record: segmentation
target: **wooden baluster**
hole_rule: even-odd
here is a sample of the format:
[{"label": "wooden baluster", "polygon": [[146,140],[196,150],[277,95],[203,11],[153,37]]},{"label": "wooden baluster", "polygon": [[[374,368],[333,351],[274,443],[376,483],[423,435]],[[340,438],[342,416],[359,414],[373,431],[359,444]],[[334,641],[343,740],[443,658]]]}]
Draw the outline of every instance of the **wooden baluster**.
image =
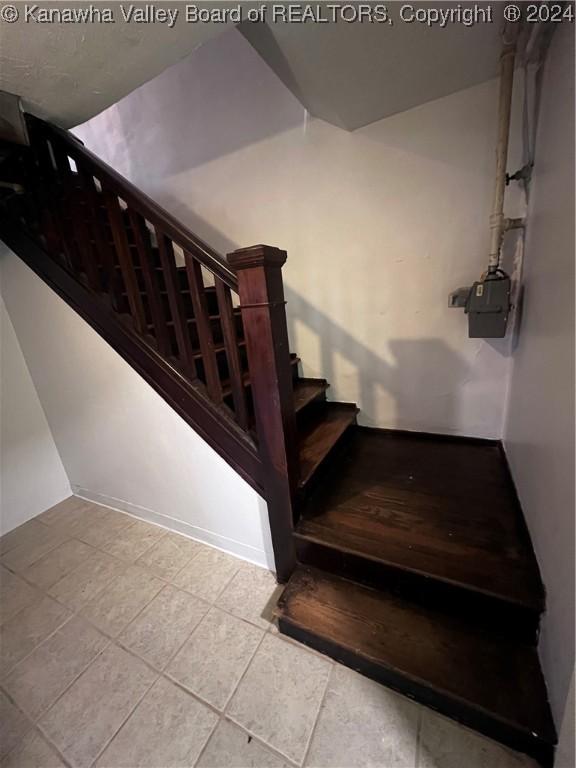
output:
[{"label": "wooden baluster", "polygon": [[103,270],[104,282],[110,292],[113,288],[115,272],[114,267],[115,263],[113,255],[103,227],[101,204],[101,198],[96,189],[93,176],[80,160],[76,159],[77,170],[85,193],[86,211],[99,260]]},{"label": "wooden baluster", "polygon": [[171,240],[156,228],[156,237],[167,291],[170,310],[174,324],[177,343],[180,360],[186,374],[192,380],[197,378],[196,364],[184,307],[180,284],[179,283],[173,247]]},{"label": "wooden baluster", "polygon": [[260,457],[263,465],[263,472],[277,575],[279,582],[287,581],[295,566],[295,554],[293,538],[293,500],[296,494],[299,476],[293,391],[283,287],[281,269],[286,260],[286,252],[264,245],[260,245],[236,251],[228,256],[229,264],[237,271],[241,309],[247,346],[248,364],[253,397]]},{"label": "wooden baluster", "polygon": [[144,334],[147,330],[144,309],[139,285],[127,238],[125,224],[121,207],[117,195],[103,187],[103,192],[112,232],[115,249],[119,262],[124,284],[127,294],[131,314],[137,331]]},{"label": "wooden baluster", "polygon": [[43,188],[43,193],[46,198],[43,202],[48,218],[48,225],[55,233],[55,239],[58,243],[58,249],[62,256],[65,267],[70,271],[74,271],[74,257],[73,250],[70,240],[70,233],[65,220],[62,193],[62,185],[57,176],[57,170],[54,166],[55,158],[53,154],[52,146],[43,136],[38,136],[32,145],[36,153],[44,181]]},{"label": "wooden baluster", "polygon": [[25,171],[25,179],[24,184],[28,196],[33,198],[35,212],[40,234],[44,239],[51,256],[58,258],[63,251],[58,230],[51,205],[47,204],[45,189],[48,162],[51,165],[46,142],[37,140],[32,133],[31,138],[31,152],[26,154],[24,163]]},{"label": "wooden baluster", "polygon": [[129,209],[129,216],[135,239],[144,278],[145,286],[154,328],[156,341],[160,353],[166,356],[171,356],[171,349],[170,338],[156,272],[153,261],[153,256],[149,232],[142,216],[132,209]]},{"label": "wooden baluster", "polygon": [[238,337],[230,290],[219,278],[215,278],[216,294],[228,364],[235,413],[237,422],[242,429],[247,430],[249,426],[249,419],[246,398],[246,392],[243,382],[243,375],[238,344]]},{"label": "wooden baluster", "polygon": [[204,288],[201,265],[191,254],[185,251],[184,256],[198,338],[203,361],[208,393],[212,400],[219,404],[222,400],[222,390],[216,355],[214,348],[214,342],[210,318]]},{"label": "wooden baluster", "polygon": [[[98,268],[98,259],[99,251],[96,230],[92,216],[92,202],[89,195],[88,181],[76,165],[77,171],[76,178],[71,174],[70,178],[75,188],[72,195],[73,207],[74,229],[86,276],[90,287],[97,292],[101,292],[102,285]],[[91,234],[94,242],[90,242],[89,234]]]},{"label": "wooden baluster", "polygon": [[66,150],[57,141],[51,143],[58,170],[58,176],[61,192],[61,202],[60,209],[63,216],[67,239],[70,245],[73,266],[76,270],[84,272],[88,280],[90,287],[94,288],[95,279],[93,257],[85,231],[82,226],[81,207],[78,200],[79,194],[75,182],[75,178],[70,166]]}]

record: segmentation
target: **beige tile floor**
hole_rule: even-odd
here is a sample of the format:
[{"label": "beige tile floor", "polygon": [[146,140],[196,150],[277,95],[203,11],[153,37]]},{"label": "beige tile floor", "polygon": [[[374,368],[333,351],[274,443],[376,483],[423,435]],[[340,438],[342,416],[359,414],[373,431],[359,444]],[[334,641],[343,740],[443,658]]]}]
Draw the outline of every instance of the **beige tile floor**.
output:
[{"label": "beige tile floor", "polygon": [[64,766],[110,768],[198,766],[204,768],[274,768],[282,766],[413,768],[525,768],[534,764],[278,634],[270,618],[279,591],[272,574],[229,555],[105,507],[72,497],[0,538],[0,765],[4,768],[55,768]]}]

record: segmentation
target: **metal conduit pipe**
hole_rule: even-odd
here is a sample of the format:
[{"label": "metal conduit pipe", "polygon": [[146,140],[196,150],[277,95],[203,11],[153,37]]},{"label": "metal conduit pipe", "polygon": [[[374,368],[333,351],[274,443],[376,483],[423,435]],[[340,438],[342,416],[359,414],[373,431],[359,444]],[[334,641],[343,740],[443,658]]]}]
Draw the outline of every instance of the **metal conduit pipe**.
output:
[{"label": "metal conduit pipe", "polygon": [[500,83],[498,137],[496,153],[496,173],[492,213],[490,219],[491,232],[488,273],[493,274],[499,269],[502,240],[505,229],[505,223],[503,211],[506,182],[506,175],[513,83],[517,41],[517,28],[512,28],[510,39],[506,41],[506,30],[504,37],[505,41],[503,51],[500,58]]}]

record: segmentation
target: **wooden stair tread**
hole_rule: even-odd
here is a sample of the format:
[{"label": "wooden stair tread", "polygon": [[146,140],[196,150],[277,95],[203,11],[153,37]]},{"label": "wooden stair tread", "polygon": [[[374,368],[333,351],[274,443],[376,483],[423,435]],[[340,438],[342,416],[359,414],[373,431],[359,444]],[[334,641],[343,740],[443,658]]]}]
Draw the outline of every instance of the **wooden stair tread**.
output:
[{"label": "wooden stair tread", "polygon": [[279,602],[277,610],[281,630],[356,669],[497,738],[509,741],[517,737],[524,748],[535,745],[535,749],[555,743],[556,738],[536,649],[473,630],[461,620],[410,603],[383,589],[377,590],[307,567],[299,567],[292,576]]},{"label": "wooden stair tread", "polygon": [[536,612],[543,611],[544,592],[537,564],[501,450],[497,445],[428,437],[356,427],[352,429],[346,448],[332,467],[331,482],[318,489],[309,500],[295,531],[296,537],[375,562],[412,572],[527,607]]},{"label": "wooden stair tread", "polygon": [[300,487],[306,486],[324,459],[331,451],[349,426],[355,422],[358,410],[355,404],[329,402],[322,412],[322,416],[307,427],[300,436],[299,444],[300,478]]},{"label": "wooden stair tread", "polygon": [[325,379],[300,378],[294,382],[294,405],[296,413],[302,410],[311,403],[324,395],[329,386]]}]

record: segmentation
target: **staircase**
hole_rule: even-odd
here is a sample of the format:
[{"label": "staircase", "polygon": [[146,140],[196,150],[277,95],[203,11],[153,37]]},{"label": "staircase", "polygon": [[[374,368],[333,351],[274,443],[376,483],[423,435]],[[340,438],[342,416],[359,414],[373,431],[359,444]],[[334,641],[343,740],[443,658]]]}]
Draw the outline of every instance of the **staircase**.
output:
[{"label": "staircase", "polygon": [[281,270],[287,254],[263,244],[240,250],[225,259],[82,146],[71,134],[27,115],[30,148],[6,148],[0,175],[25,185],[24,196],[4,192],[0,200],[0,237],[130,363],[203,438],[267,500],[278,581],[288,583],[276,610],[280,631],[419,701],[551,766],[556,738],[536,648],[545,597],[537,565],[501,445],[497,442],[358,427],[356,404],[327,401],[328,381],[299,376],[299,358],[289,351]]}]

